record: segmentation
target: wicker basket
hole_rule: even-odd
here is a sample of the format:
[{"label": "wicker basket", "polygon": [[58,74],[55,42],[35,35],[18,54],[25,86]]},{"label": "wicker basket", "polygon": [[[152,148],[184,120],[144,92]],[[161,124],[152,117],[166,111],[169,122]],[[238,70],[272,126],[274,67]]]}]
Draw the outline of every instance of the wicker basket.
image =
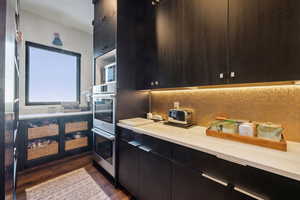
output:
[{"label": "wicker basket", "polygon": [[32,149],[28,149],[27,152],[27,160],[31,160],[47,156],[51,155],[58,154],[58,143],[56,142],[52,142],[52,143],[43,147],[37,147]]},{"label": "wicker basket", "polygon": [[28,129],[28,139],[33,139],[45,137],[49,136],[53,136],[58,135],[59,131],[59,128],[57,124],[51,124],[49,125],[39,127],[29,128]]},{"label": "wicker basket", "polygon": [[66,123],[65,126],[65,133],[70,133],[78,131],[83,131],[88,130],[88,122],[86,121],[82,121],[80,122],[74,122]]},{"label": "wicker basket", "polygon": [[78,148],[80,148],[88,146],[88,137],[83,137],[81,138],[74,139],[70,140],[67,140],[65,143],[65,149],[66,151]]}]

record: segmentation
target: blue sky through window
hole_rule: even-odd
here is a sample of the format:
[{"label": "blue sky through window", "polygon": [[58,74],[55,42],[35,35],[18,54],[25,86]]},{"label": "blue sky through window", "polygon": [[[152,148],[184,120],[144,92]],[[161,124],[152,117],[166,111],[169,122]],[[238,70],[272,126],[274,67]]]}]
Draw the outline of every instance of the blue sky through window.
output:
[{"label": "blue sky through window", "polygon": [[43,102],[77,102],[77,57],[74,55],[69,55],[30,46],[29,49],[29,87],[28,85],[29,93],[28,91],[29,96],[28,99],[30,103]]}]

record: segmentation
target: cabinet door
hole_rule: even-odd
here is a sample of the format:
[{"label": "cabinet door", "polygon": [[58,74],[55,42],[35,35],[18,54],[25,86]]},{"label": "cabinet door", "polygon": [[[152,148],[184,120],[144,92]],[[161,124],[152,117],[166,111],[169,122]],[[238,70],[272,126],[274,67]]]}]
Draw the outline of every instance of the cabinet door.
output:
[{"label": "cabinet door", "polygon": [[143,150],[139,151],[140,162],[139,169],[140,169],[139,182],[139,192],[138,199],[145,200],[171,200],[171,165],[170,161],[150,152]]},{"label": "cabinet door", "polygon": [[300,25],[300,15],[299,11],[300,7],[300,2],[297,0],[262,0],[229,0],[229,24],[230,72],[235,72],[229,80],[233,83],[242,83],[257,82],[276,81],[295,80],[300,78],[300,69],[298,66],[300,62]]},{"label": "cabinet door", "polygon": [[139,1],[139,5],[138,12],[136,12],[136,17],[137,19],[134,25],[136,28],[136,37],[135,37],[137,52],[137,56],[136,60],[138,60],[137,67],[137,89],[151,89],[159,86],[155,82],[158,78],[158,71],[156,43],[156,36],[155,31],[156,23],[155,19],[156,15],[156,7],[153,6],[151,1]]},{"label": "cabinet door", "polygon": [[[183,17],[184,21],[183,28],[183,61],[185,76],[185,82],[188,86],[199,85],[216,84],[225,83],[225,74],[227,70],[227,20],[228,0],[188,0],[184,2],[184,12]],[[220,78],[221,73],[223,73],[223,77]]]},{"label": "cabinet door", "polygon": [[109,22],[104,22],[94,27],[94,56],[97,57],[102,55],[106,53],[115,49],[115,25],[111,22],[107,21]]},{"label": "cabinet door", "polygon": [[185,75],[185,71],[183,67],[182,50],[182,41],[183,37],[182,33],[183,25],[183,0],[165,0],[157,7],[156,14],[156,31],[158,62],[158,70],[157,77],[155,81],[158,81],[158,87],[162,88],[165,87],[173,87],[182,86],[184,79]]},{"label": "cabinet door", "polygon": [[202,176],[200,172],[194,171],[176,164],[173,164],[172,190],[172,194],[173,200],[201,199],[202,200],[225,200],[230,199],[230,193],[227,187]]},{"label": "cabinet door", "polygon": [[94,18],[94,56],[96,57],[104,54],[114,49],[115,47],[116,34],[117,10],[117,1],[115,0],[97,0],[94,7],[95,11]]},{"label": "cabinet door", "polygon": [[133,196],[137,196],[138,190],[138,152],[137,148],[132,146],[126,142],[120,139],[119,144],[119,183],[129,191]]},{"label": "cabinet door", "polygon": [[[263,42],[263,32],[259,30],[263,27],[260,20],[265,16],[259,16],[259,4],[260,0],[229,0],[229,40],[230,62],[230,68],[229,72],[230,82],[233,83],[239,83],[246,82],[244,83],[263,81],[270,81],[270,66],[266,65],[264,62],[271,58],[264,57],[266,44],[270,42],[269,40]],[[233,72],[235,77],[230,77],[234,75],[230,73],[230,72]]]}]

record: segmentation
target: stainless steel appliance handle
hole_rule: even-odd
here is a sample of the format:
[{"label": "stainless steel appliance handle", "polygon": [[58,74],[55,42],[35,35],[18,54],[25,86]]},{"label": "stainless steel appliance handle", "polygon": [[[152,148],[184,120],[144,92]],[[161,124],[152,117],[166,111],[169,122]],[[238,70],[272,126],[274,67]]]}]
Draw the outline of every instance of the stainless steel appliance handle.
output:
[{"label": "stainless steel appliance handle", "polygon": [[100,98],[106,98],[110,97],[111,98],[115,98],[116,96],[116,94],[94,94],[92,97],[96,100],[98,98],[102,99]]},{"label": "stainless steel appliance handle", "polygon": [[110,140],[113,141],[115,140],[115,136],[109,134],[103,131],[96,129],[92,129],[92,131],[98,135]]}]

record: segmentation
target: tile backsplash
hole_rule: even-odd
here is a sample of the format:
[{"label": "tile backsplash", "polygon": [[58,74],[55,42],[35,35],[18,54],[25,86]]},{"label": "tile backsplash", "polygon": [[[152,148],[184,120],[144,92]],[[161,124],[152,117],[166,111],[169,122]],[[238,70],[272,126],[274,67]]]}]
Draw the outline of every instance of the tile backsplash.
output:
[{"label": "tile backsplash", "polygon": [[294,85],[288,86],[275,86],[253,87],[229,88],[206,89],[188,90],[152,91],[151,94],[151,112],[162,115],[166,119],[168,109],[173,108],[174,102],[180,102],[180,108],[190,108],[194,110],[194,122],[200,125],[206,126],[220,114],[225,115],[231,118],[240,119],[248,119],[254,121],[270,122],[282,124],[285,129],[285,136],[287,140],[300,142],[300,86]]}]

